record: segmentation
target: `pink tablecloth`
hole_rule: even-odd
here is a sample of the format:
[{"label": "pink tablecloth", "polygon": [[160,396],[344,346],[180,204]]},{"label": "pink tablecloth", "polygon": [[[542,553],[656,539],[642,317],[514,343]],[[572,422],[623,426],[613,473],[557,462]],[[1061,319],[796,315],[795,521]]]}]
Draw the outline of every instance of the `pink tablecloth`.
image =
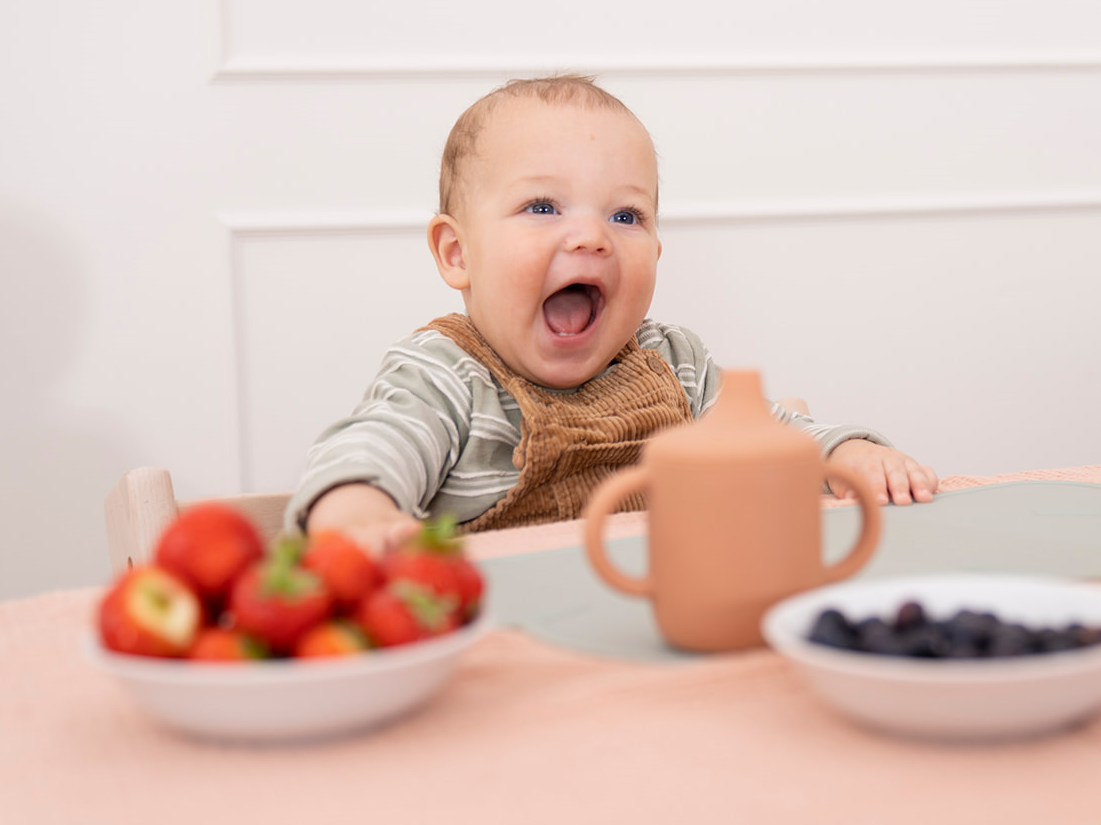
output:
[{"label": "pink tablecloth", "polygon": [[[98,590],[60,592],[0,605],[0,823],[27,824],[315,823],[325,821],[410,825],[418,823],[780,823],[1094,823],[1101,822],[1101,800],[1092,787],[1101,770],[1101,719],[1075,731],[1034,742],[993,746],[949,747],[894,739],[859,730],[821,705],[784,661],[767,649],[673,665],[614,662],[556,649],[511,631],[495,631],[467,654],[447,689],[419,713],[386,729],[340,740],[293,747],[248,748],[192,741],[149,723],[112,681],[83,662],[76,639],[88,621]],[[579,542],[579,524],[488,533],[471,544],[482,557]],[[946,479],[945,490],[1028,477],[1101,482],[1101,466],[982,479]],[[642,524],[634,515],[618,519],[615,530],[626,536]]]}]

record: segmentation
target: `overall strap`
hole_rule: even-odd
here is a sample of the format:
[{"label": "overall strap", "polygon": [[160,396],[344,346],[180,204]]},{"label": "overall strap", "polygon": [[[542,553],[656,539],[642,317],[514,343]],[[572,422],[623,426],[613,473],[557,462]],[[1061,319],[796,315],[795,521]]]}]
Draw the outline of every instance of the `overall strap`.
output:
[{"label": "overall strap", "polygon": [[[517,483],[507,495],[478,518],[464,525],[467,532],[578,518],[592,490],[614,472],[639,460],[644,443],[659,429],[693,420],[685,392],[668,363],[655,351],[642,349],[633,336],[615,357],[611,369],[571,391],[554,391],[534,384],[515,373],[500,359],[466,316],[454,314],[432,321],[427,327],[439,331],[487,366],[493,376],[516,401],[521,411],[521,440],[513,452],[513,463],[521,473]],[[625,501],[621,509],[642,509],[646,502],[638,493]]]}]

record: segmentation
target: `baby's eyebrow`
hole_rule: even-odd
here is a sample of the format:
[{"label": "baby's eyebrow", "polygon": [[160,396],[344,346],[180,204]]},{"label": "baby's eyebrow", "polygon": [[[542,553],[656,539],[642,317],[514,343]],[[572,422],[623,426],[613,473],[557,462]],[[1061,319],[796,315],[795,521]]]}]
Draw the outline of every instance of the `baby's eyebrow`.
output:
[{"label": "baby's eyebrow", "polygon": [[627,185],[624,190],[630,193],[639,195],[646,198],[652,199],[655,193],[646,187],[635,185]]},{"label": "baby's eyebrow", "polygon": [[513,186],[518,187],[533,185],[545,185],[560,182],[562,178],[552,175],[533,175],[529,176],[521,177],[513,181]]}]

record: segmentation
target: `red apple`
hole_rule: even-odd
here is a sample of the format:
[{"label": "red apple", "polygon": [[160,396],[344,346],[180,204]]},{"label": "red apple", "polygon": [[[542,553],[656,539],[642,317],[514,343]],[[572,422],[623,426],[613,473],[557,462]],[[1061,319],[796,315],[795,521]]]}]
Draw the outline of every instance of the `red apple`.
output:
[{"label": "red apple", "polygon": [[189,651],[202,622],[202,605],[196,593],[177,576],[155,566],[134,567],[119,578],[106,594],[99,607],[99,627],[103,645],[112,650],[128,654],[163,657],[181,657]]}]

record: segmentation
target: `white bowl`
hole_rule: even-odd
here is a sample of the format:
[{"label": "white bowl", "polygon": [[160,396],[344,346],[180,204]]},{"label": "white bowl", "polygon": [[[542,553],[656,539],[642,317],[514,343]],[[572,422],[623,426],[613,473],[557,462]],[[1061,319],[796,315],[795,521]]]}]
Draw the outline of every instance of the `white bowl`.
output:
[{"label": "white bowl", "polygon": [[795,663],[821,697],[842,714],[863,725],[896,734],[941,740],[978,741],[1038,736],[1076,725],[1101,710],[1101,646],[1008,658],[986,659],[917,659],[841,650],[809,641],[807,636],[821,610],[835,607],[853,621],[877,615],[889,621],[904,601],[921,601],[931,619],[948,619],[959,609],[992,612],[1004,621],[1019,622],[1033,628],[1065,626],[1076,621],[1085,625],[1101,625],[1101,587],[1066,579],[1002,574],[949,574],[851,581],[802,593],[778,603],[763,617],[762,632],[769,645]]},{"label": "white bowl", "polygon": [[314,739],[357,732],[390,722],[424,704],[445,685],[461,654],[488,631],[491,622],[484,611],[473,623],[446,635],[407,645],[376,650],[352,657],[309,660],[271,660],[243,663],[213,663],[151,658],[118,654],[104,648],[91,630],[84,639],[84,653],[93,664],[115,677],[149,716],[177,730],[205,738],[258,743]]}]

